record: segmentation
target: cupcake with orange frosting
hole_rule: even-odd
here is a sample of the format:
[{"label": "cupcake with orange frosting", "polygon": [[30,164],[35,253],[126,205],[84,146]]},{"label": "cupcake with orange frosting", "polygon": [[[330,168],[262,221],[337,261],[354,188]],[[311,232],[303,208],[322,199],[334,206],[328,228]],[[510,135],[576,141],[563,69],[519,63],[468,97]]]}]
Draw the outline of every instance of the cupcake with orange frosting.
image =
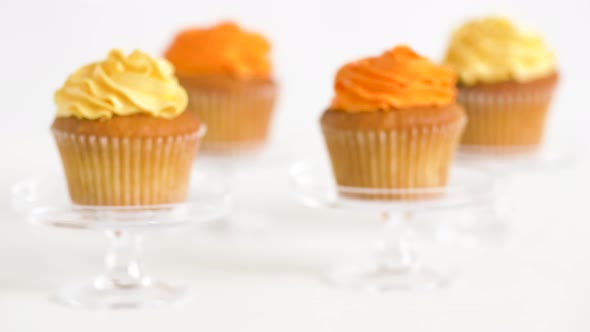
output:
[{"label": "cupcake with orange frosting", "polygon": [[74,203],[82,205],[119,206],[168,204],[183,201],[186,195],[193,161],[205,128],[194,114],[185,111],[188,100],[186,92],[178,83],[172,66],[166,60],[153,58],[143,52],[135,51],[127,55],[119,50],[112,50],[104,60],[85,65],[69,76],[64,84],[54,95],[57,113],[51,129],[60,153],[71,199]]},{"label": "cupcake with orange frosting", "polygon": [[465,107],[469,120],[462,142],[464,147],[493,152],[516,152],[533,149],[541,143],[547,115],[554,90],[557,84],[558,78],[555,57],[539,35],[515,25],[504,17],[489,17],[468,22],[454,32],[446,54],[445,63],[457,71],[459,92],[458,101]]},{"label": "cupcake with orange frosting", "polygon": [[[337,72],[334,85],[335,95],[329,108],[321,116],[321,125],[337,184],[343,194],[350,194],[350,188],[384,189],[407,189],[441,187],[446,185],[451,163],[466,121],[464,111],[455,101],[455,75],[452,69],[434,64],[406,46],[398,46],[376,57],[366,58],[346,64]],[[356,194],[351,195],[363,198],[382,199],[399,198],[403,196],[388,194]]]},{"label": "cupcake with orange frosting", "polygon": [[209,28],[193,28],[180,32],[173,41],[165,53],[165,57],[175,66],[180,83],[185,87],[189,95],[188,110],[197,115],[208,127],[208,134],[204,141],[204,148],[211,151],[226,152],[258,147],[265,142],[269,131],[277,90],[272,74],[272,66],[270,58],[270,44],[262,35],[244,30],[234,23],[222,23]]}]

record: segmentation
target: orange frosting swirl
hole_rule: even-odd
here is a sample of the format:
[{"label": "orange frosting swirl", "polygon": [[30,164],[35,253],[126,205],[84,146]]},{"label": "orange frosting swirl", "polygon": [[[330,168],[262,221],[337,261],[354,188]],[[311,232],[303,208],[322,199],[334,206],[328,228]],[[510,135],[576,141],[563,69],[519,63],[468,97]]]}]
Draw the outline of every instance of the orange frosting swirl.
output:
[{"label": "orange frosting swirl", "polygon": [[385,110],[426,106],[435,106],[446,105],[453,102],[456,94],[456,77],[454,71],[449,67],[436,65],[427,59],[419,55],[407,46],[398,46],[377,57],[370,57],[346,64],[337,73],[334,86],[335,94],[330,109],[351,112],[359,112]]},{"label": "orange frosting swirl", "polygon": [[270,43],[261,35],[243,30],[236,24],[229,22],[225,22],[209,28],[194,28],[185,30],[179,33],[165,53],[165,57],[175,66],[177,73],[184,75],[221,74],[241,78],[269,78],[272,68],[270,57]]}]

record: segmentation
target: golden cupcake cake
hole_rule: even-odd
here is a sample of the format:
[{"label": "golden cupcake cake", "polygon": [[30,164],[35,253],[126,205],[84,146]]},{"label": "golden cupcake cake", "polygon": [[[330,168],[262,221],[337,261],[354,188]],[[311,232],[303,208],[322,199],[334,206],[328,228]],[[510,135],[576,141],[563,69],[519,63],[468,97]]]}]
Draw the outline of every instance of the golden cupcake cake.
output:
[{"label": "golden cupcake cake", "polygon": [[74,203],[82,205],[122,206],[166,204],[183,201],[186,197],[192,164],[205,128],[193,113],[185,111],[188,100],[187,93],[177,82],[172,65],[162,59],[155,59],[140,51],[135,51],[127,55],[119,50],[112,50],[104,60],[85,65],[69,76],[64,84],[53,96],[58,112],[51,128],[61,156],[71,199]]},{"label": "golden cupcake cake", "polygon": [[450,42],[444,62],[456,70],[458,77],[458,101],[465,107],[469,120],[461,143],[467,148],[504,152],[530,150],[538,146],[542,140],[546,119],[553,93],[558,81],[558,73],[554,56],[540,36],[535,33],[516,26],[504,17],[489,17],[468,22],[455,31]]},{"label": "golden cupcake cake", "polygon": [[222,23],[211,27],[186,29],[177,35],[165,53],[165,57],[175,66],[180,83],[185,87],[189,95],[188,110],[197,115],[208,127],[208,134],[203,143],[203,148],[210,151],[227,152],[258,147],[264,143],[268,134],[277,92],[276,84],[272,76],[272,66],[270,58],[271,44],[260,34],[247,31],[233,23]]},{"label": "golden cupcake cake", "polygon": [[[453,70],[444,66],[437,65],[417,54],[407,46],[398,46],[378,56],[366,58],[346,64],[337,72],[334,85],[335,95],[330,106],[321,116],[321,125],[336,181],[342,194],[369,199],[387,199],[408,198],[412,195],[392,194],[393,189],[439,188],[446,185],[452,160],[466,121],[462,107],[455,102],[456,82]],[[354,188],[384,189],[381,194],[379,190],[370,190],[376,193],[365,193]]]}]

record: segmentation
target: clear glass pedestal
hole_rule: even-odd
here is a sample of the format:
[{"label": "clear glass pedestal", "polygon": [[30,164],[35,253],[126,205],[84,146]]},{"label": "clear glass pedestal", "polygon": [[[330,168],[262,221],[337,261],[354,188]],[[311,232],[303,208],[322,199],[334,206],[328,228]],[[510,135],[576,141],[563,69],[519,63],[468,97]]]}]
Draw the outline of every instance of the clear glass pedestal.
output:
[{"label": "clear glass pedestal", "polygon": [[104,270],[100,275],[87,281],[68,284],[56,292],[51,298],[58,303],[72,307],[113,309],[151,307],[179,303],[187,298],[188,288],[153,278],[145,271],[142,261],[142,234],[149,231],[153,232],[171,228],[211,222],[224,218],[230,213],[232,202],[227,188],[217,182],[199,176],[192,182],[188,199],[184,203],[160,205],[123,207],[109,206],[81,206],[70,203],[63,181],[58,181],[59,175],[52,178],[33,178],[22,181],[13,186],[13,202],[16,210],[26,215],[31,223],[65,229],[95,230],[106,234],[110,242],[109,249],[105,257]]},{"label": "clear glass pedestal", "polygon": [[337,286],[383,291],[394,289],[436,288],[447,285],[450,281],[448,277],[420,261],[408,236],[416,215],[427,212],[435,216],[436,212],[469,207],[486,206],[494,203],[494,180],[487,172],[466,168],[453,168],[448,186],[443,188],[403,189],[383,189],[340,187],[335,184],[327,163],[301,162],[291,168],[291,182],[295,194],[303,204],[315,208],[326,208],[365,211],[379,218],[383,223],[383,230],[377,242],[372,256],[360,263],[341,266],[331,269],[324,279]]}]

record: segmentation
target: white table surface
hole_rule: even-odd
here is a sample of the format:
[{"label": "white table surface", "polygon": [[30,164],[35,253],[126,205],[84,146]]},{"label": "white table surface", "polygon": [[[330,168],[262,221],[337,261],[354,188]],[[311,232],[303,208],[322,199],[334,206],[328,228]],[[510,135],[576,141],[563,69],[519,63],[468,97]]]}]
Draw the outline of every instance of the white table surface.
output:
[{"label": "white table surface", "polygon": [[[257,213],[269,223],[266,235],[254,238],[214,235],[195,228],[147,235],[145,255],[146,265],[153,275],[184,282],[192,287],[191,300],[185,305],[159,309],[111,311],[72,310],[49,302],[47,296],[62,284],[94,275],[100,272],[106,241],[101,234],[28,225],[10,210],[8,188],[11,183],[34,172],[50,174],[59,168],[58,160],[49,135],[21,140],[19,145],[3,145],[0,202],[0,331],[273,331],[528,331],[590,331],[590,310],[588,303],[590,292],[590,228],[586,188],[590,179],[585,162],[572,169],[542,176],[528,176],[517,181],[519,218],[512,223],[512,237],[505,243],[470,246],[453,243],[438,244],[422,239],[417,242],[422,257],[456,276],[455,282],[448,288],[429,291],[373,293],[332,288],[320,281],[321,274],[330,264],[367,253],[379,229],[376,218],[366,214],[326,210],[315,210],[300,206],[290,194],[284,169],[239,177],[236,195],[241,207]],[[37,151],[34,156],[22,151]]]}]

